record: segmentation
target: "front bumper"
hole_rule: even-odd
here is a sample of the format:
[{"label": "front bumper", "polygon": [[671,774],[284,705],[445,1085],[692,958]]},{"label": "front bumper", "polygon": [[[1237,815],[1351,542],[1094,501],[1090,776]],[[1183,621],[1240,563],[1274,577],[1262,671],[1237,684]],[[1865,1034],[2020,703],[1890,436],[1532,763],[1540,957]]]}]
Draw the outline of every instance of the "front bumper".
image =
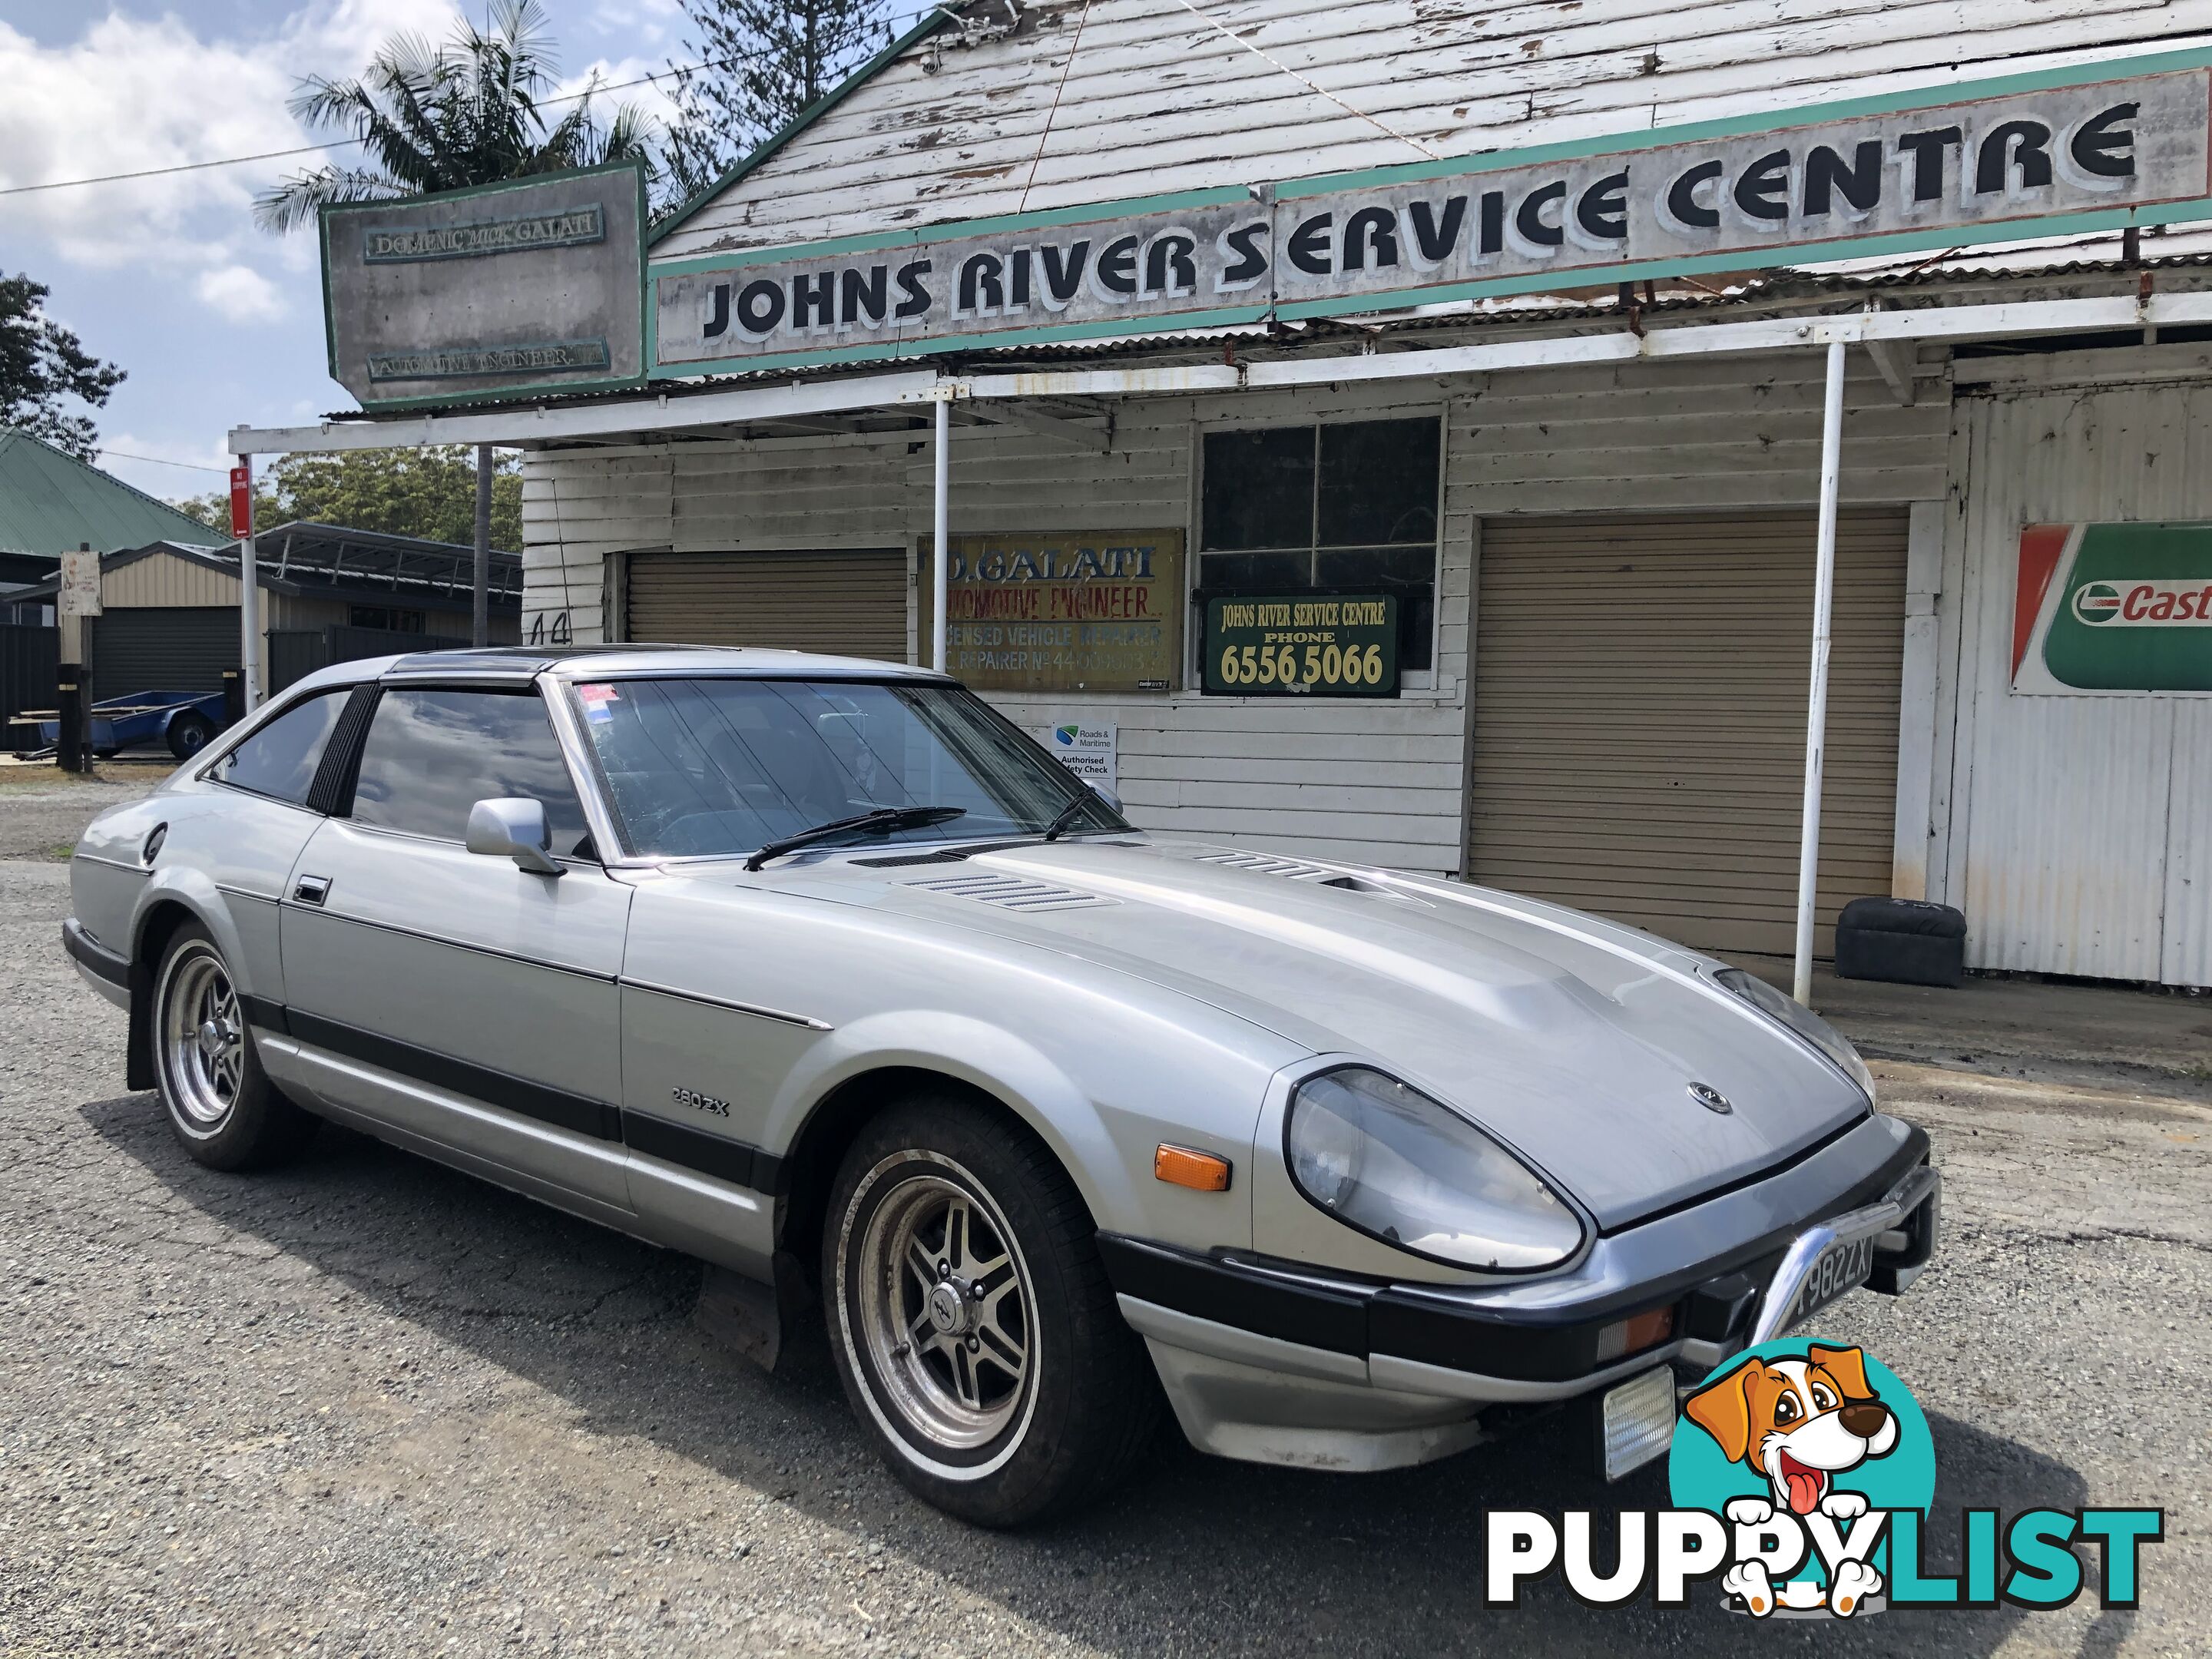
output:
[{"label": "front bumper", "polygon": [[[1795,1324],[1822,1250],[1839,1240],[1873,1239],[1873,1288],[1898,1294],[1923,1269],[1935,1249],[1940,1185],[1923,1131],[1878,1115],[1785,1170],[1600,1239],[1574,1270],[1540,1279],[1455,1286],[1370,1280],[1222,1249],[1206,1255],[1108,1234],[1099,1243],[1125,1316],[1146,1338],[1187,1433],[1204,1449],[1265,1461],[1343,1468],[1384,1468],[1427,1460],[1481,1439],[1485,1408],[1573,1400],[1669,1363],[1704,1370]],[[1658,1340],[1624,1347],[1623,1333],[1650,1328],[1660,1313],[1670,1315]]]}]

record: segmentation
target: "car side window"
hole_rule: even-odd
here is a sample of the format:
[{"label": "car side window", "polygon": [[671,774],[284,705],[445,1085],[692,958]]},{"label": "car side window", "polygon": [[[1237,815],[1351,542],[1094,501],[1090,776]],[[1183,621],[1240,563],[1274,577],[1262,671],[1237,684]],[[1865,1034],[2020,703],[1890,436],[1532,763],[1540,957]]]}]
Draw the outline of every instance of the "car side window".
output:
[{"label": "car side window", "polygon": [[362,746],[350,814],[356,822],[450,842],[464,841],[470,808],[480,799],[532,798],[544,805],[555,854],[592,857],[587,827],[544,703],[537,694],[440,689],[388,688],[380,695]]},{"label": "car side window", "polygon": [[299,805],[307,802],[325,745],[342,712],[352,688],[342,687],[309,697],[274,718],[215,762],[206,775],[221,783]]}]

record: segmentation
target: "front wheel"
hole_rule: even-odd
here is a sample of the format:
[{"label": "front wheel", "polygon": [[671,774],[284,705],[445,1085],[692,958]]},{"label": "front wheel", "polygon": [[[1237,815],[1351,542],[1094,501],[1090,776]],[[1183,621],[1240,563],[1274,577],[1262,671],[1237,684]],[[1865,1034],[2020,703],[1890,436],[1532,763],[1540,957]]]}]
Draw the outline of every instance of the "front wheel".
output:
[{"label": "front wheel", "polygon": [[155,981],[154,1018],[157,1088],[174,1133],[190,1156],[205,1165],[230,1171],[284,1162],[302,1149],[319,1122],[277,1091],[262,1070],[228,965],[209,934],[196,923],[181,927],[167,944]]},{"label": "front wheel", "polygon": [[1091,1216],[1063,1170],[1034,1134],[966,1100],[928,1097],[896,1108],[866,1126],[847,1156],[834,1191],[823,1246],[832,1352],[848,1396],[894,1474],[931,1504],[978,1524],[1006,1528],[1035,1522],[1095,1499],[1121,1478],[1158,1422],[1158,1388],[1139,1341],[1121,1317],[1096,1248]]}]

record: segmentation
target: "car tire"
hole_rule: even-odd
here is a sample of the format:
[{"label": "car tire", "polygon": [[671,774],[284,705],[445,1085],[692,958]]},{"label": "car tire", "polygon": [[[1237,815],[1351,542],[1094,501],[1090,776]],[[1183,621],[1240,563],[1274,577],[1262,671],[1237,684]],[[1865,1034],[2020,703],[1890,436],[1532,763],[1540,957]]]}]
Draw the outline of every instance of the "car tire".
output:
[{"label": "car tire", "polygon": [[983,1527],[1008,1528],[1036,1522],[1094,1501],[1122,1478],[1158,1425],[1162,1396],[1147,1354],[1121,1315],[1096,1245],[1094,1221],[1071,1180],[1044,1144],[1026,1128],[963,1098],[951,1096],[914,1098],[867,1122],[846,1156],[834,1188],[824,1230],[822,1269],[831,1352],[849,1402],[884,1460],[904,1485],[939,1509]]},{"label": "car tire", "polygon": [[155,978],[151,1022],[158,1092],[176,1137],[190,1156],[208,1167],[233,1171],[272,1166],[298,1155],[313,1134],[319,1121],[284,1097],[263,1072],[228,965],[205,928],[193,922],[179,928],[167,943]]},{"label": "car tire", "polygon": [[173,756],[179,761],[187,760],[201,750],[216,733],[216,727],[206,718],[194,712],[186,712],[172,718],[166,733],[167,744]]}]

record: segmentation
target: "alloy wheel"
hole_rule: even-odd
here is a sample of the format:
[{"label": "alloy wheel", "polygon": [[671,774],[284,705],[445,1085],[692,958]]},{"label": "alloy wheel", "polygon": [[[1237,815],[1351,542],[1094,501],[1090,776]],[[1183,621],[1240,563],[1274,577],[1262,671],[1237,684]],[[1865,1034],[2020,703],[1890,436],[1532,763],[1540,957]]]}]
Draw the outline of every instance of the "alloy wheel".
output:
[{"label": "alloy wheel", "polygon": [[205,945],[191,945],[170,962],[162,988],[158,1037],[166,1091],[189,1129],[210,1133],[220,1126],[235,1105],[243,1085],[246,1032],[237,995],[222,959]]},{"label": "alloy wheel", "polygon": [[860,1240],[853,1315],[888,1405],[910,1430],[940,1449],[957,1452],[983,1447],[1000,1435],[1019,1413],[1035,1385],[1034,1298],[1025,1265],[1004,1219],[988,1200],[945,1174],[913,1172],[908,1165],[875,1206]]}]

